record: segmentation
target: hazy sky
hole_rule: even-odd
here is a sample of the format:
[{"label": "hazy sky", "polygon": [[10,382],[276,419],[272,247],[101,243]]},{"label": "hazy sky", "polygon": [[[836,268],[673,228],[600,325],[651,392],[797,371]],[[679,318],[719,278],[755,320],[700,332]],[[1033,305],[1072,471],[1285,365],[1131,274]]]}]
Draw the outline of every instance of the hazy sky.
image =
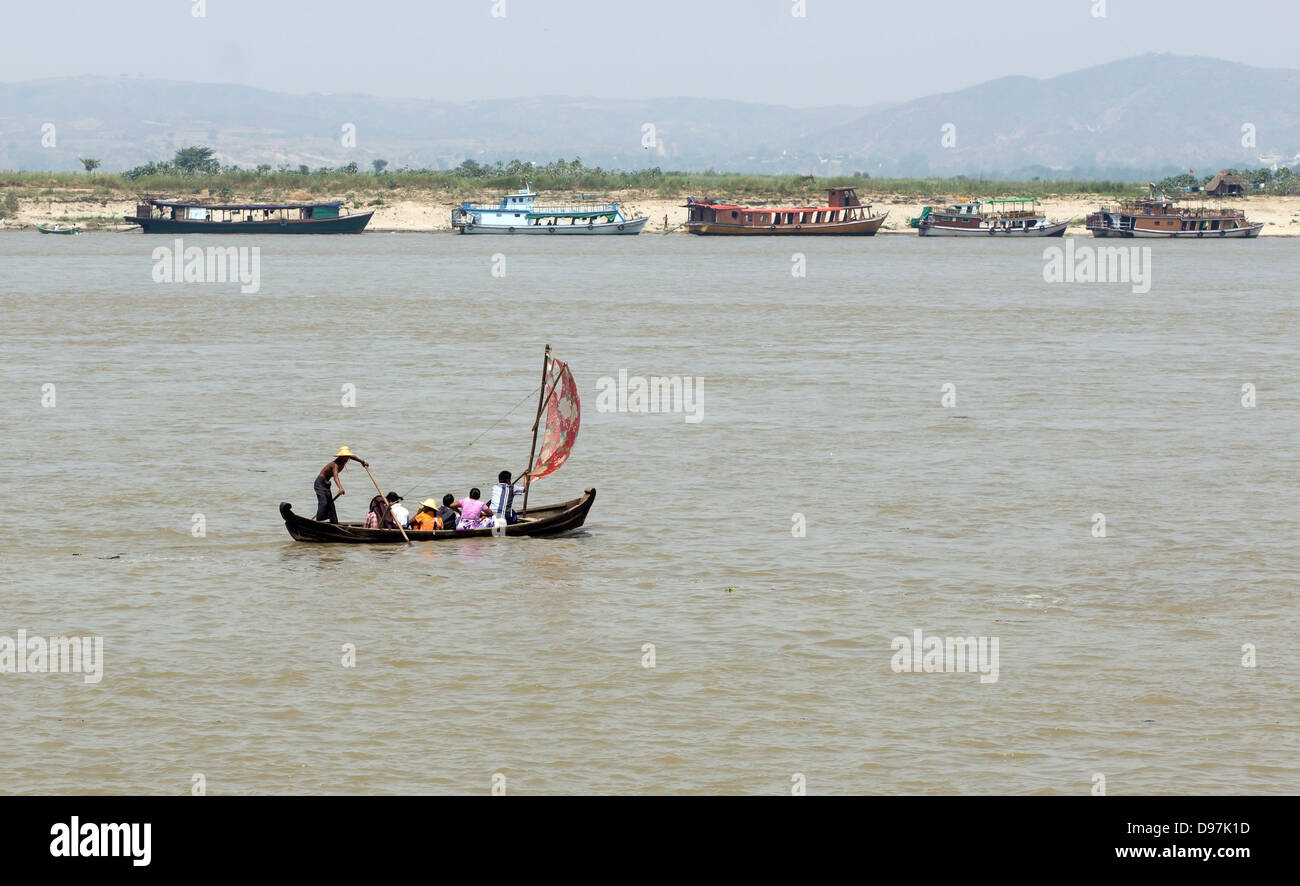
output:
[{"label": "hazy sky", "polygon": [[385,96],[459,100],[547,95],[588,95],[612,98],[695,96],[803,106],[829,104],[868,105],[957,89],[1008,74],[1050,76],[1151,51],[1217,57],[1263,67],[1297,68],[1300,0],[1001,0],[648,0],[77,0],[2,0],[5,45],[0,57],[0,82],[85,74],[247,84],[287,92],[360,92]]}]

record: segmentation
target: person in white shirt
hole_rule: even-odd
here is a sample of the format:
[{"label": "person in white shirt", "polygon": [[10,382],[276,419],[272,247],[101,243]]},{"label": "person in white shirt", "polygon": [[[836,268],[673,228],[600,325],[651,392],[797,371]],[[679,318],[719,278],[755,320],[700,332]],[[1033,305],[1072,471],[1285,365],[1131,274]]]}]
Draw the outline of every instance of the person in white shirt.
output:
[{"label": "person in white shirt", "polygon": [[390,491],[386,497],[389,504],[389,508],[395,521],[404,529],[409,528],[409,511],[399,503],[403,500],[401,496],[397,495],[394,491]]},{"label": "person in white shirt", "polygon": [[491,512],[496,515],[504,516],[508,524],[515,524],[519,519],[512,507],[515,496],[524,494],[524,487],[512,484],[512,474],[508,471],[501,471],[498,476],[499,482],[492,487],[489,505]]}]

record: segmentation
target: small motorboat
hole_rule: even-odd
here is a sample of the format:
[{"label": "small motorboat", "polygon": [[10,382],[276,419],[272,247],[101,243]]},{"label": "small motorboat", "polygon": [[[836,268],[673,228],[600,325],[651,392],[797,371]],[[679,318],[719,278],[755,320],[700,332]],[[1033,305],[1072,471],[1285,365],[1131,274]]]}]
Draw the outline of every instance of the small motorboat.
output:
[{"label": "small motorboat", "polygon": [[81,233],[81,228],[75,225],[53,224],[49,225],[39,224],[37,226],[38,231],[43,234],[50,234],[73,235]]}]

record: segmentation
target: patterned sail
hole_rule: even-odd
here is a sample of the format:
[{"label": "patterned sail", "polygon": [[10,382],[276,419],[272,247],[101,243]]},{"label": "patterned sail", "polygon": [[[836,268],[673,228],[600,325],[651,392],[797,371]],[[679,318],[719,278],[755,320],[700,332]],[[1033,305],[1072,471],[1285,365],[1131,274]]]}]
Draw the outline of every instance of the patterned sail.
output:
[{"label": "patterned sail", "polygon": [[542,478],[554,472],[567,461],[578,433],[580,422],[580,403],[577,385],[567,364],[552,357],[546,377],[545,391],[549,396],[543,408],[543,425],[539,427],[540,448],[528,478],[529,482]]}]

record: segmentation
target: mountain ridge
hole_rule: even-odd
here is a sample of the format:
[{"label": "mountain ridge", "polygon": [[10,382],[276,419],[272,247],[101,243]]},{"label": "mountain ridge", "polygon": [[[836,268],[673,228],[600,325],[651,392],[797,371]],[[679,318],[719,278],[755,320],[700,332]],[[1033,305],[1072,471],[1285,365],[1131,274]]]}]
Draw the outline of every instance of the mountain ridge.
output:
[{"label": "mountain ridge", "polygon": [[0,83],[0,168],[60,171],[80,169],[78,157],[98,157],[106,173],[169,157],[181,146],[205,143],[225,162],[245,166],[368,166],[377,158],[396,166],[450,168],[464,161],[549,160],[579,156],[590,166],[828,175],[865,171],[874,176],[972,175],[1005,177],[1027,172],[1056,176],[1143,177],[1195,167],[1258,166],[1260,154],[1279,152],[1287,163],[1300,149],[1300,70],[1259,68],[1205,57],[1149,53],[1051,77],[1012,75],[912,100],[863,106],[829,105],[809,108],[685,97],[627,100],[582,96],[546,96],[461,102],[414,98],[379,98],[361,93],[283,93],[247,85],[89,76]]}]

